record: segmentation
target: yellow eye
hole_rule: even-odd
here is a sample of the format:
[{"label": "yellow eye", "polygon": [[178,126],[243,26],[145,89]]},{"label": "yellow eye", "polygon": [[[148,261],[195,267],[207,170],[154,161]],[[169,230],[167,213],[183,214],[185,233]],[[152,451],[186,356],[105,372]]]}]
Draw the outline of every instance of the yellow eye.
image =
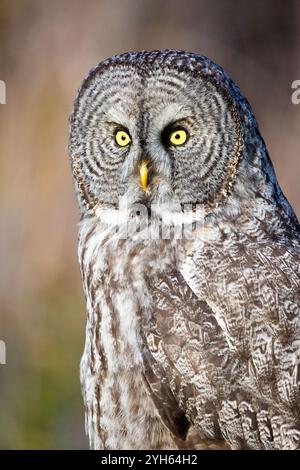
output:
[{"label": "yellow eye", "polygon": [[115,136],[115,140],[116,142],[119,146],[124,147],[128,145],[131,141],[130,135],[126,131],[122,130],[118,130]]},{"label": "yellow eye", "polygon": [[173,131],[170,135],[169,139],[170,143],[177,146],[182,145],[186,142],[188,136],[186,131],[182,129],[178,129],[178,130]]}]

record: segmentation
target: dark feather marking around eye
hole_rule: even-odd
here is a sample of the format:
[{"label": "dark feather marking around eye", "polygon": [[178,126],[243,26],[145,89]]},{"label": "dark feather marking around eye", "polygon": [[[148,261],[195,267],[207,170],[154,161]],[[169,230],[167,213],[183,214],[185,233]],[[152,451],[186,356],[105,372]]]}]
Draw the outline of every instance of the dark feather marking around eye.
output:
[{"label": "dark feather marking around eye", "polygon": [[170,124],[166,126],[163,130],[161,134],[161,140],[164,146],[168,148],[169,146],[170,148],[170,134],[176,131],[182,130],[186,132],[187,136],[186,142],[187,142],[191,134],[189,132],[186,127],[182,124],[182,120],[180,120],[180,122],[177,121]]},{"label": "dark feather marking around eye", "polygon": [[109,127],[113,129],[114,134],[115,134],[119,131],[125,131],[130,137],[131,139],[131,135],[128,129],[125,125],[118,123],[110,121],[107,121],[106,123]]}]

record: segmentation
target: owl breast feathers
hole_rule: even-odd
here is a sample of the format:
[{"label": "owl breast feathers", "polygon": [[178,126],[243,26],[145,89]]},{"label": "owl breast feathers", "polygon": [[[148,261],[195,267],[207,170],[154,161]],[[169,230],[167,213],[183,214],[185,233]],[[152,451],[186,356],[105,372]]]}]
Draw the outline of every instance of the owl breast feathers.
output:
[{"label": "owl breast feathers", "polygon": [[85,408],[86,430],[93,449],[300,449],[300,227],[294,212],[279,187],[268,153],[249,104],[238,88],[222,69],[207,58],[182,51],[128,52],[103,61],[89,73],[78,93],[70,120],[69,152],[81,216],[78,251],[87,309],[86,343],[81,362],[81,382]]}]

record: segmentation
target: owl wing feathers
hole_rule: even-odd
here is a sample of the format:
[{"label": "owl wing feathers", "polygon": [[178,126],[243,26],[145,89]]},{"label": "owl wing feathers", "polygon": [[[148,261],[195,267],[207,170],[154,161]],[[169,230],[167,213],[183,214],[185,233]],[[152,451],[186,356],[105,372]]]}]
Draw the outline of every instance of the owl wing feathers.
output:
[{"label": "owl wing feathers", "polygon": [[[190,424],[185,415],[184,411],[179,406],[171,390],[163,373],[163,370],[154,359],[149,350],[144,346],[144,381],[155,405],[160,417],[166,426],[179,441],[183,441],[186,439]],[[147,344],[145,340],[145,345]]]},{"label": "owl wing feathers", "polygon": [[[198,434],[194,432],[193,447],[196,442],[199,446],[205,441],[205,448],[209,448],[207,436],[215,439],[222,438],[221,434],[218,430],[217,417],[215,406],[207,402],[207,396],[216,398],[215,393],[215,386],[212,382],[214,373],[221,373],[222,368],[226,369],[229,349],[221,329],[217,323],[211,310],[205,302],[199,300],[185,282],[179,271],[173,270],[162,275],[160,279],[148,278],[147,283],[151,292],[155,307],[155,313],[151,322],[147,322],[144,327],[145,336],[152,360],[147,359],[146,373],[148,377],[148,382],[154,383],[153,373],[159,383],[167,383],[175,400],[176,407],[187,416],[190,422],[196,424],[201,419],[203,426],[207,433],[202,432],[198,425]],[[205,400],[198,400],[199,391]],[[172,399],[169,403],[169,407],[174,405]],[[179,424],[173,421],[173,428]],[[152,374],[150,377],[149,370],[152,366]],[[205,413],[201,413],[201,409],[205,409]],[[176,434],[178,437],[179,429]]]},{"label": "owl wing feathers", "polygon": [[[229,246],[215,247],[211,253],[209,245],[190,253],[178,270],[174,269],[156,279],[147,279],[155,307],[152,323],[145,328],[148,347],[156,363],[156,369],[162,368],[172,391],[180,408],[197,428],[200,436],[215,439],[224,439],[234,448],[278,448],[292,449],[300,447],[300,254],[300,246],[287,246],[285,242],[237,244]],[[207,268],[206,259],[211,260]]]}]

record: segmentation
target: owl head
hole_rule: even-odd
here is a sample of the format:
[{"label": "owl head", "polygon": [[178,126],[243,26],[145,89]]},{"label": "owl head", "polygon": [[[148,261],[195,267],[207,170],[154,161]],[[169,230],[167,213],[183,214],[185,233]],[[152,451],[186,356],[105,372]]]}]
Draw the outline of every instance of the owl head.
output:
[{"label": "owl head", "polygon": [[267,197],[278,192],[272,166],[249,104],[242,96],[238,88],[220,67],[205,57],[182,51],[165,50],[150,52],[132,52],[115,56],[102,62],[92,70],[84,81],[78,93],[70,120],[70,139],[69,150],[79,202],[83,217],[91,214],[95,216],[112,207],[116,208],[141,203],[148,207],[164,207],[164,211],[174,212],[186,207],[193,213],[197,205],[206,215],[226,207],[233,211],[236,197],[249,201],[256,197],[254,193],[263,193]]}]

